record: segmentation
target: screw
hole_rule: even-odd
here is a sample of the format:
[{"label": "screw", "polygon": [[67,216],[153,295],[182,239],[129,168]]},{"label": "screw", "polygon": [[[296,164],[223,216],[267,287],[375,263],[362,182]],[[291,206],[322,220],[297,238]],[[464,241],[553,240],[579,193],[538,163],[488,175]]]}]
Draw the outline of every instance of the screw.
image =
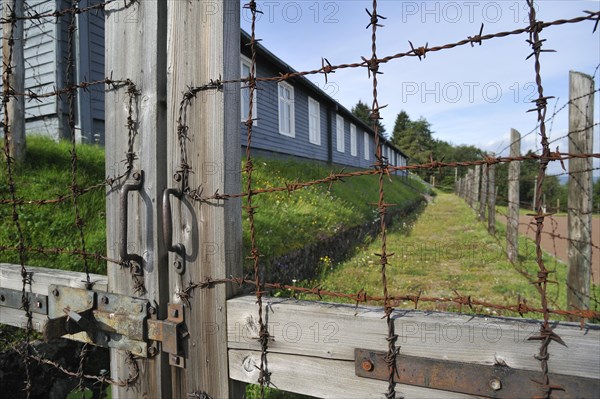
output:
[{"label": "screw", "polygon": [[106,305],[107,303],[108,305],[109,301],[108,297],[104,296],[101,298],[101,302]]},{"label": "screw", "polygon": [[139,181],[141,178],[141,176],[140,172],[136,172],[138,171],[134,172],[132,176],[133,176],[134,179]]},{"label": "screw", "polygon": [[369,372],[373,371],[374,367],[373,363],[369,360],[364,360],[361,365],[363,369],[364,370],[368,372]]},{"label": "screw", "polygon": [[500,379],[494,378],[489,381],[489,386],[492,390],[497,391],[501,389],[502,387]]},{"label": "screw", "polygon": [[182,177],[180,173],[178,172],[173,175],[173,179],[177,182],[180,182],[182,179]]},{"label": "screw", "polygon": [[36,307],[38,308],[42,308],[42,302],[38,300],[37,302],[36,300]]},{"label": "screw", "polygon": [[158,350],[155,346],[150,346],[147,351],[149,356],[155,356],[157,354]]},{"label": "screw", "polygon": [[58,295],[59,297],[59,290],[56,288],[52,290],[52,294],[57,297]]},{"label": "screw", "polygon": [[152,315],[156,314],[156,308],[151,306],[148,308],[148,312]]},{"label": "screw", "polygon": [[173,263],[173,267],[174,266],[176,270],[181,270],[183,266],[181,261],[174,261]]}]

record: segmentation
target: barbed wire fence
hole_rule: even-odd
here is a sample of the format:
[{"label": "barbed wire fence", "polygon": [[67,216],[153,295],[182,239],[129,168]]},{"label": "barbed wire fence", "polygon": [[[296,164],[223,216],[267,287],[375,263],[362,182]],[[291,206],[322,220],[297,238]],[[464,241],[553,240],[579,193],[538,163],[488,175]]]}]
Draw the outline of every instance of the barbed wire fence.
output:
[{"label": "barbed wire fence", "polygon": [[[544,94],[541,64],[544,40],[539,36],[545,28],[588,21],[595,22],[594,33],[600,20],[600,12],[585,11],[583,16],[547,22],[537,20],[534,2],[529,0],[529,25],[512,31],[483,35],[483,25],[478,33],[457,42],[434,46],[415,46],[410,42],[410,49],[380,58],[377,53],[377,35],[385,17],[379,14],[377,0],[367,12],[372,41],[371,55],[358,62],[333,65],[324,57],[320,68],[302,72],[282,71],[277,76],[258,77],[256,72],[257,16],[260,12],[255,1],[250,0],[246,6],[251,12],[252,20],[250,47],[252,55],[250,76],[225,81],[217,77],[199,86],[190,87],[182,96],[177,129],[181,158],[175,174],[180,176],[184,194],[189,200],[197,202],[224,201],[235,198],[245,198],[244,209],[249,221],[251,248],[248,256],[252,263],[251,276],[235,276],[219,279],[208,276],[200,281],[192,281],[178,294],[184,304],[195,290],[213,288],[217,283],[251,287],[256,295],[261,353],[258,382],[263,397],[271,375],[267,362],[271,337],[262,315],[263,299],[270,290],[283,290],[317,298],[342,298],[361,303],[382,304],[386,321],[388,380],[387,399],[396,397],[397,356],[400,350],[391,314],[404,301],[411,302],[416,310],[421,302],[452,303],[476,311],[479,306],[522,315],[536,314],[543,316],[539,334],[531,339],[540,340],[538,359],[543,376],[539,386],[542,398],[561,388],[552,383],[548,366],[549,350],[551,342],[564,343],[554,331],[550,317],[564,316],[581,320],[600,318],[600,312],[588,309],[557,309],[550,306],[547,291],[550,272],[544,262],[541,246],[544,222],[549,216],[544,209],[542,189],[549,163],[575,159],[600,159],[600,153],[567,153],[551,150],[546,125],[564,106],[547,119],[547,102],[551,97]],[[130,377],[125,380],[114,379],[107,375],[94,376],[83,373],[87,355],[87,347],[81,349],[79,368],[74,372],[33,352],[31,342],[33,333],[31,303],[27,294],[31,289],[33,273],[27,266],[28,255],[37,254],[65,254],[81,259],[89,290],[94,284],[90,277],[88,261],[105,261],[130,269],[133,283],[139,293],[143,293],[144,287],[134,264],[128,259],[110,259],[103,253],[87,252],[85,222],[80,211],[78,199],[83,195],[118,185],[134,175],[133,162],[137,156],[134,147],[139,90],[134,82],[125,77],[80,82],[72,81],[73,53],[68,50],[65,86],[43,94],[32,91],[17,92],[10,85],[12,70],[11,56],[4,60],[2,93],[4,172],[8,193],[2,193],[0,204],[8,210],[12,226],[16,232],[14,242],[0,247],[0,253],[17,253],[22,279],[22,307],[28,320],[25,337],[17,349],[26,367],[24,390],[29,397],[31,390],[30,366],[34,361],[48,365],[77,380],[82,388],[84,380],[104,385],[135,386],[139,371],[135,356],[129,353]],[[393,171],[440,170],[449,168],[498,165],[533,160],[539,167],[534,205],[536,261],[539,269],[532,279],[540,294],[540,306],[530,305],[520,297],[512,304],[493,303],[454,292],[455,296],[435,297],[414,293],[393,293],[388,285],[388,266],[394,259],[387,242],[387,225],[385,216],[391,204],[386,203],[385,180]],[[537,127],[533,132],[540,135],[541,153],[521,156],[490,156],[474,161],[445,162],[432,159],[424,164],[401,166],[391,165],[383,152],[377,123],[381,118],[378,90],[380,69],[391,61],[409,57],[425,60],[427,53],[450,50],[462,46],[481,45],[489,40],[528,33],[531,48],[538,95],[533,111],[537,114]],[[381,270],[381,295],[372,295],[363,290],[356,292],[334,292],[315,287],[310,288],[268,280],[256,240],[259,232],[253,219],[257,209],[252,199],[259,195],[278,192],[292,193],[310,186],[339,184],[344,179],[367,175],[378,176],[376,208],[381,220],[380,229],[381,250],[377,254]],[[372,83],[372,102],[370,116],[375,137],[375,162],[371,169],[349,172],[333,172],[317,180],[301,182],[290,182],[278,187],[256,188],[254,183],[252,150],[254,93],[263,83],[287,81],[299,76],[322,75],[327,81],[328,75],[348,68],[365,68]],[[186,143],[191,133],[186,124],[186,112],[199,92],[222,90],[227,85],[236,85],[245,84],[249,92],[249,112],[245,124],[247,128],[246,160],[243,169],[247,179],[245,190],[238,193],[216,192],[206,196],[201,189],[188,186],[189,174],[195,172],[187,159]],[[71,141],[69,173],[72,179],[64,194],[54,198],[21,198],[18,189],[23,182],[16,178],[15,170],[19,167],[11,153],[11,121],[7,105],[17,97],[23,97],[30,101],[66,96],[68,101],[68,123]],[[127,132],[130,144],[122,161],[126,165],[124,173],[106,178],[89,187],[80,187],[78,181],[79,159],[74,104],[77,94],[98,85],[109,91],[123,91],[128,99]],[[79,240],[69,248],[31,245],[20,221],[30,207],[55,205],[69,202],[73,210],[73,227],[77,230]],[[110,0],[79,8],[78,0],[72,0],[70,8],[40,13],[27,7],[27,15],[16,15],[11,8],[0,22],[13,31],[18,22],[68,19],[68,43],[72,42],[76,31],[75,16],[81,13],[104,10],[111,3],[121,4],[120,9],[125,9],[142,0]],[[15,43],[11,33],[7,42],[11,49]],[[553,238],[561,238],[554,230]]]}]

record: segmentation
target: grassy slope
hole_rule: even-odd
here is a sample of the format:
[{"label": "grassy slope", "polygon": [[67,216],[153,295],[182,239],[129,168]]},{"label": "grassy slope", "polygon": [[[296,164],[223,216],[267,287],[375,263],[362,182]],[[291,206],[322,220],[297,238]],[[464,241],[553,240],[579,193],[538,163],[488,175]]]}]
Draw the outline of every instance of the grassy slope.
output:
[{"label": "grassy slope", "polygon": [[[372,219],[376,216],[376,210],[369,203],[377,200],[376,176],[347,179],[344,183],[339,182],[332,185],[331,190],[322,185],[304,189],[299,192],[256,195],[254,204],[258,206],[255,217],[258,236],[258,244],[261,254],[266,257],[277,256],[302,247],[320,237],[333,235],[337,232]],[[29,136],[27,160],[15,168],[14,178],[18,198],[28,200],[51,199],[70,194],[71,175],[70,142],[56,143],[46,138]],[[61,204],[20,206],[18,211],[27,246],[34,247],[77,249],[81,248],[72,201],[68,200]],[[322,164],[290,161],[255,159],[254,188],[285,186],[286,182],[313,180],[327,176],[332,170]],[[84,225],[86,248],[88,252],[104,254],[106,246],[105,229],[105,191],[101,188],[77,198]],[[77,149],[78,159],[78,184],[82,189],[101,182],[105,179],[103,147],[80,145]],[[82,270],[84,262],[77,256],[28,254],[27,265],[53,267],[74,270]],[[13,221],[11,205],[0,205],[0,246],[15,246],[19,243]],[[418,199],[419,195],[395,178],[388,192],[388,201],[406,207]],[[0,165],[0,198],[8,200],[9,196],[6,174],[6,166],[3,161]],[[0,251],[0,262],[19,263],[17,253],[8,251]],[[106,273],[106,264],[91,262],[90,270],[97,273]],[[244,215],[244,242],[247,250],[249,237],[246,215]]]},{"label": "grassy slope", "polygon": [[[70,143],[66,142],[57,143],[45,138],[32,136],[28,138],[28,147],[26,161],[14,167],[14,177],[17,198],[26,200],[53,199],[70,194],[71,174]],[[70,199],[60,204],[46,205],[22,205],[18,210],[20,222],[27,246],[36,247],[77,249],[81,247],[79,233],[75,226],[75,215],[72,201]],[[105,253],[106,244],[104,223],[104,188],[83,194],[78,200],[81,217],[85,222],[84,231],[87,252]],[[78,187],[85,188],[101,182],[105,179],[103,149],[98,146],[77,146],[78,164],[77,181]],[[38,255],[32,254],[27,257],[27,264],[75,270],[82,270],[83,263],[79,257],[68,255]],[[0,222],[3,227],[0,231],[0,245],[15,246],[19,243],[12,217],[12,210],[10,205],[0,205]],[[0,165],[0,198],[8,200],[9,196],[6,174],[6,166],[3,161]],[[19,263],[18,255],[13,252],[0,252],[0,262]],[[91,271],[105,273],[105,265],[91,264]]]}]

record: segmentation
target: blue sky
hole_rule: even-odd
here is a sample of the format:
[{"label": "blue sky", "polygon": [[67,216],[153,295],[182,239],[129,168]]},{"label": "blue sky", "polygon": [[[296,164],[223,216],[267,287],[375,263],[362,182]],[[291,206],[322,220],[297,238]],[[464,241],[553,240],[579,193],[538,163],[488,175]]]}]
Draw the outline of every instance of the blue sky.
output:
[{"label": "blue sky", "polygon": [[[382,66],[379,81],[379,103],[389,105],[382,111],[383,123],[391,133],[397,112],[404,110],[414,119],[424,117],[431,123],[434,137],[458,144],[470,144],[499,153],[509,144],[510,129],[515,128],[524,135],[536,127],[536,114],[525,112],[533,106],[528,101],[537,97],[533,59],[524,60],[532,51],[526,42],[527,34],[505,38],[493,39],[473,48],[469,46],[429,54],[422,62],[413,57],[394,60]],[[315,69],[321,65],[321,57],[326,57],[332,64],[353,63],[371,55],[371,30],[364,29],[370,20],[364,8],[372,8],[372,2],[355,0],[331,1],[298,0],[294,1],[258,1],[262,13],[257,24],[257,36],[268,49],[297,70]],[[388,18],[380,22],[386,26],[378,30],[378,56],[381,57],[409,50],[408,39],[416,46],[434,46],[458,41],[478,33],[483,21],[485,34],[513,30],[528,25],[528,13],[525,1],[413,1],[379,0],[378,13]],[[599,88],[600,72],[595,69],[600,63],[600,28],[592,35],[594,22],[549,27],[541,32],[545,49],[555,49],[557,53],[542,53],[541,70],[545,95],[557,97],[549,101],[548,115],[568,101],[568,78],[570,69],[596,76],[595,88]],[[330,76],[326,87],[322,74],[308,77],[348,109],[360,99],[370,104],[372,100],[372,86],[364,68],[341,70]],[[600,1],[538,1],[538,19],[544,21],[581,16],[584,10],[599,11]],[[553,121],[549,135],[551,140],[564,136],[568,130],[568,111],[566,107]],[[523,140],[522,151],[539,148],[539,136],[534,132]],[[250,13],[242,9],[241,26],[249,32]],[[597,126],[594,131],[594,152],[600,152],[600,134]],[[569,149],[565,139],[559,139],[551,145],[565,152]],[[600,97],[595,94],[595,122],[600,121]],[[560,165],[552,165],[549,173],[561,173]],[[600,167],[600,160],[594,160],[594,167]]]}]

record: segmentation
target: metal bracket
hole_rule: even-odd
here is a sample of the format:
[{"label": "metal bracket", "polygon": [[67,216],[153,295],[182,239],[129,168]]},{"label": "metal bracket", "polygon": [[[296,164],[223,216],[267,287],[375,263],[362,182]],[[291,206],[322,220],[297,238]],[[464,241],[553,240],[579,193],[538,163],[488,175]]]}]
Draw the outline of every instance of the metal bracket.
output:
[{"label": "metal bracket", "polygon": [[[394,377],[394,381],[398,383],[493,398],[535,397],[541,394],[541,387],[534,381],[542,381],[542,372],[516,369],[503,365],[495,365],[491,366],[403,355],[396,355],[396,361],[397,373]],[[563,398],[584,398],[597,396],[600,391],[600,380],[569,375],[551,374],[550,378],[551,384],[561,386],[565,391],[553,390],[552,397]],[[355,374],[361,377],[388,381],[389,367],[385,360],[387,352],[362,349],[355,349]]]},{"label": "metal bracket", "polygon": [[148,316],[149,301],[144,299],[129,297],[121,295],[63,286],[51,285],[49,289],[48,304],[48,321],[44,328],[44,339],[49,340],[65,336],[66,338],[99,346],[130,351],[138,356],[147,357],[147,345],[144,335],[145,322]]},{"label": "metal bracket", "polygon": [[169,354],[169,364],[177,367],[184,368],[185,366],[184,358],[179,355],[179,343],[178,326],[184,322],[184,309],[182,304],[168,304],[168,316],[166,320],[148,320],[148,338],[157,341],[161,341],[163,351]]},{"label": "metal bracket", "polygon": [[[0,288],[0,307],[6,307],[16,309],[23,309],[23,294],[22,290],[15,290],[4,288]],[[32,313],[36,313],[46,315],[48,311],[47,307],[48,305],[48,300],[47,296],[26,292],[25,294],[28,300],[30,306],[29,307]]]}]

